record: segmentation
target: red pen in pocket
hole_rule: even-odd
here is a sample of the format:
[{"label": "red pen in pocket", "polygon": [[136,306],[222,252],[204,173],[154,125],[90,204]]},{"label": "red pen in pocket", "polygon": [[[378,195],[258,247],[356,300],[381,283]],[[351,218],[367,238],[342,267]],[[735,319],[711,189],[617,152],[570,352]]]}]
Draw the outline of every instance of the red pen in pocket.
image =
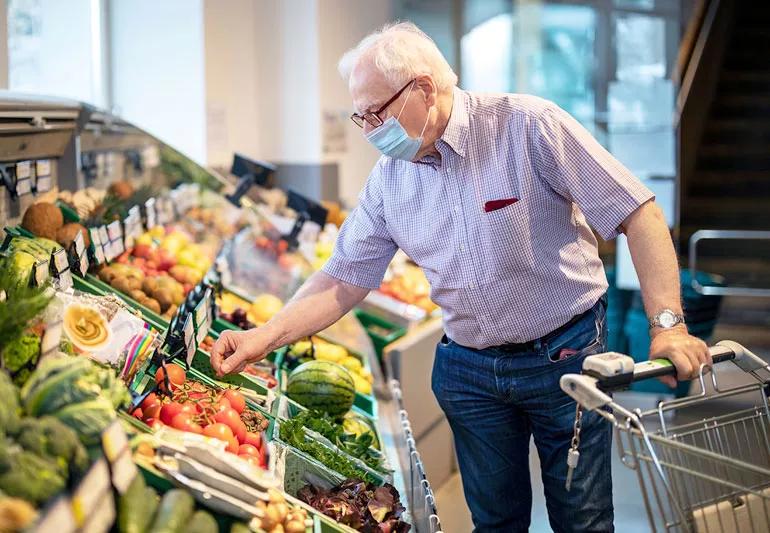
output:
[{"label": "red pen in pocket", "polygon": [[505,199],[492,200],[488,201],[484,204],[484,210],[488,213],[505,207],[514,203],[519,200],[516,198],[509,198]]}]

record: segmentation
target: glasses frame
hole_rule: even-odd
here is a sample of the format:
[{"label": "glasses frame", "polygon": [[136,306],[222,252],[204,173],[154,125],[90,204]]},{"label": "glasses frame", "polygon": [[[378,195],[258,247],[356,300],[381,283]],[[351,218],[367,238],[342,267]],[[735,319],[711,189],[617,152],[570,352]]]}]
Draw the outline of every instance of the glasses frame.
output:
[{"label": "glasses frame", "polygon": [[381,113],[389,106],[396,101],[403,92],[414,83],[415,79],[411,80],[405,85],[377,110],[368,112],[362,114],[354,113],[350,116],[351,120],[362,129],[365,121],[373,127],[376,128],[382,125],[384,122],[379,115]]}]

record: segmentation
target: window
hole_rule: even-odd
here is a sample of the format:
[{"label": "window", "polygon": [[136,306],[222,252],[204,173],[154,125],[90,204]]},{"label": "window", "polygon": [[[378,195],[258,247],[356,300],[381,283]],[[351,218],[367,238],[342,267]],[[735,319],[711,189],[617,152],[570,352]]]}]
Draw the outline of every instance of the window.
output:
[{"label": "window", "polygon": [[104,108],[107,104],[106,85],[104,81],[104,59],[102,22],[103,12],[101,0],[7,0],[9,72],[9,90],[37,94],[58,96],[85,101]]}]

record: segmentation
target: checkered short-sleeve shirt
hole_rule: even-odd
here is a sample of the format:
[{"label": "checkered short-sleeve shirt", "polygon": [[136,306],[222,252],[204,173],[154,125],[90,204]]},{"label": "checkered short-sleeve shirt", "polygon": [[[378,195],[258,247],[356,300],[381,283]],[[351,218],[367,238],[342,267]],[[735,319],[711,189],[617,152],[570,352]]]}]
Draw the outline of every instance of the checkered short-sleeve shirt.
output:
[{"label": "checkered short-sleeve shirt", "polygon": [[592,228],[606,240],[616,237],[620,224],[638,207],[654,197],[653,193],[602,147],[575,119],[551,102],[532,96],[513,94],[477,94],[455,89],[452,112],[446,130],[436,144],[441,160],[429,157],[415,163],[380,157],[360,195],[359,202],[342,227],[333,254],[323,271],[352,285],[377,289],[394,254],[399,247],[424,271],[430,283],[432,300],[442,308],[446,334],[461,345],[477,348],[531,340],[547,334],[592,306],[608,287]]}]

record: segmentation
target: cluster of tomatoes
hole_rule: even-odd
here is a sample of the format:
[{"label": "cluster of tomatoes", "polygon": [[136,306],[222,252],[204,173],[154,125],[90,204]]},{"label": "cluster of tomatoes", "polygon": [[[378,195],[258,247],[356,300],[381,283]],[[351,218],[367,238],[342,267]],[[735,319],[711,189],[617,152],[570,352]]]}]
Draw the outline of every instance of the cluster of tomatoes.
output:
[{"label": "cluster of tomatoes", "polygon": [[267,447],[262,437],[262,432],[267,426],[268,422],[261,414],[247,408],[245,398],[239,391],[232,389],[221,391],[212,389],[202,383],[192,380],[187,380],[185,370],[177,364],[167,364],[156,371],[155,380],[158,387],[158,393],[150,393],[131,414],[153,428],[164,425],[183,431],[204,435],[227,443],[226,450],[261,468],[267,468]]}]

